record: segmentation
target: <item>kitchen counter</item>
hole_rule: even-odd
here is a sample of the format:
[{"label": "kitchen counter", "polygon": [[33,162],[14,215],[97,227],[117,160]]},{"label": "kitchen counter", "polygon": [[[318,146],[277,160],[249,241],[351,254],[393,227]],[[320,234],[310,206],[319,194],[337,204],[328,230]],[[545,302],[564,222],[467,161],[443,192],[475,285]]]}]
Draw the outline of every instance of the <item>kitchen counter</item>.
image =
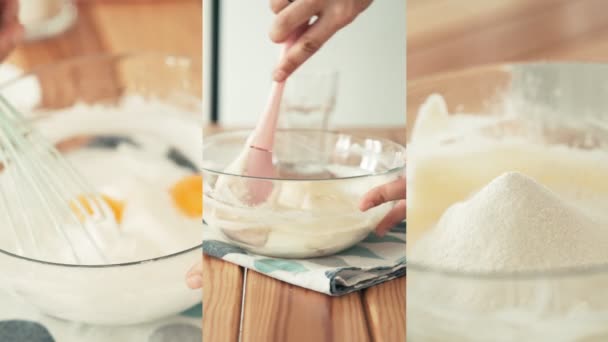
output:
[{"label": "kitchen counter", "polygon": [[[241,341],[246,342],[269,341],[313,341],[318,342],[341,341],[363,342],[368,341],[388,342],[405,341],[406,292],[406,276],[358,292],[339,297],[333,297],[285,283],[264,275],[212,257],[204,255],[203,293],[204,311],[204,324],[203,335],[205,341]],[[388,138],[401,143],[405,143],[405,127],[369,129],[339,129],[342,131]],[[204,134],[210,134],[223,130],[219,127],[207,127]]]}]

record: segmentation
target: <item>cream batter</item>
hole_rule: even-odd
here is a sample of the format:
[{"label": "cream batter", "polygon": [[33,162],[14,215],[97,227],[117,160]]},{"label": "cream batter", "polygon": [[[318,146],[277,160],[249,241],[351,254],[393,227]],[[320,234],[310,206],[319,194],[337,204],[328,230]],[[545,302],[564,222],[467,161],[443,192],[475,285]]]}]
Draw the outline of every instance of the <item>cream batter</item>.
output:
[{"label": "cream batter", "polygon": [[[64,155],[99,193],[125,204],[117,235],[113,227],[97,227],[96,231],[104,240],[103,251],[111,263],[122,263],[150,259],[182,251],[201,243],[200,218],[188,217],[181,212],[170,191],[175,184],[195,171],[174,164],[167,156],[171,149],[178,149],[187,155],[192,162],[200,159],[200,131],[177,117],[185,113],[177,113],[175,108],[158,103],[145,102],[140,98],[125,98],[119,108],[79,105],[63,111],[53,112],[47,117],[35,123],[38,129],[50,140],[55,143],[74,137],[82,136],[92,138],[89,144],[99,144],[104,140],[125,140],[112,147],[80,146]],[[70,251],[64,243],[55,236],[41,233],[46,242],[42,242],[44,260],[67,263],[73,262]],[[82,237],[74,235],[74,243],[85,264],[102,262]],[[10,235],[6,237],[6,230],[0,230],[0,247],[11,251]]]},{"label": "cream batter", "polygon": [[[274,188],[266,201],[253,207],[248,205],[247,199],[249,188],[249,179],[238,175],[244,174],[248,147],[223,171],[228,175],[219,176],[215,185],[212,196],[205,196],[205,219],[211,227],[219,228],[225,236],[240,245],[256,253],[272,256],[289,258],[312,257],[331,254],[352,246],[366,237],[390,209],[392,204],[388,203],[363,213],[358,209],[361,196],[374,187],[388,182],[398,177],[398,174],[374,176],[364,169],[333,164],[323,165],[324,173],[334,175],[325,180],[281,179],[272,180]],[[369,175],[370,176],[347,179],[339,178]]]},{"label": "cream batter", "polygon": [[[41,114],[35,125],[51,141],[55,143],[74,136],[111,136],[128,137],[139,145],[139,149],[127,143],[120,144],[115,148],[78,148],[66,155],[92,184],[103,193],[124,203],[124,211],[120,227],[121,235],[104,249],[116,262],[140,261],[156,257],[154,261],[94,267],[50,265],[21,259],[0,253],[0,288],[32,304],[46,314],[68,320],[96,324],[124,325],[154,320],[178,313],[200,303],[202,292],[189,290],[184,282],[185,274],[196,262],[200,262],[201,220],[184,214],[177,207],[171,191],[176,182],[194,171],[180,167],[166,158],[168,146],[174,147],[193,163],[198,163],[201,153],[199,114],[149,98],[129,96],[110,106],[78,104],[64,110]],[[64,245],[49,248],[51,261],[66,262]],[[0,247],[6,237],[0,228]]]}]

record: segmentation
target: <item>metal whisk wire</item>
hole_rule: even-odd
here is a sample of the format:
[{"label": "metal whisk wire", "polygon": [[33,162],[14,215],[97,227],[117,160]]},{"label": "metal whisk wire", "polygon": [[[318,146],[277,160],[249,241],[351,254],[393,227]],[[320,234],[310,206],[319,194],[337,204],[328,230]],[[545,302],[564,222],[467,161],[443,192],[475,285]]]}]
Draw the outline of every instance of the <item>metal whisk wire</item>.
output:
[{"label": "metal whisk wire", "polygon": [[53,145],[44,138],[4,97],[0,95],[0,218],[5,217],[8,225],[15,239],[15,249],[18,254],[38,258],[42,247],[40,237],[47,225],[51,224],[57,236],[69,246],[73,260],[80,265],[83,261],[77,250],[81,246],[77,246],[70,235],[81,233],[104,263],[108,261],[100,246],[101,242],[96,233],[97,226],[106,222],[116,225],[112,211],[102,198],[70,164]]}]

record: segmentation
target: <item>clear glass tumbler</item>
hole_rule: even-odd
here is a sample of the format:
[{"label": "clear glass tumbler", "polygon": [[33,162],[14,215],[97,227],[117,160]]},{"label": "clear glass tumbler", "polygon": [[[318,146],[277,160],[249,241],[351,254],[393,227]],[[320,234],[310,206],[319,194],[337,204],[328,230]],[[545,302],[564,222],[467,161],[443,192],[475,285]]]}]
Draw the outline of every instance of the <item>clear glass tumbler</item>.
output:
[{"label": "clear glass tumbler", "polygon": [[295,129],[305,129],[326,130],[328,125],[331,114],[335,108],[337,94],[338,78],[338,72],[334,70],[323,70],[319,71],[311,70],[303,70],[296,72],[288,79],[283,97],[280,120],[280,125],[282,128]]}]

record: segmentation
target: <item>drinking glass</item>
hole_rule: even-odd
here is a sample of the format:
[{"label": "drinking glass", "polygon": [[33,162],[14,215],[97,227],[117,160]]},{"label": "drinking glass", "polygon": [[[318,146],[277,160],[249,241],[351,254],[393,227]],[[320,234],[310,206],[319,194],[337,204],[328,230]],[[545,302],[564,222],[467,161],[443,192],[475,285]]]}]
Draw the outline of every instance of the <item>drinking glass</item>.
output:
[{"label": "drinking glass", "polygon": [[279,124],[282,128],[293,129],[304,129],[327,130],[330,117],[335,107],[338,81],[338,72],[333,70],[311,71],[304,70],[296,71],[287,81],[283,97]]}]

